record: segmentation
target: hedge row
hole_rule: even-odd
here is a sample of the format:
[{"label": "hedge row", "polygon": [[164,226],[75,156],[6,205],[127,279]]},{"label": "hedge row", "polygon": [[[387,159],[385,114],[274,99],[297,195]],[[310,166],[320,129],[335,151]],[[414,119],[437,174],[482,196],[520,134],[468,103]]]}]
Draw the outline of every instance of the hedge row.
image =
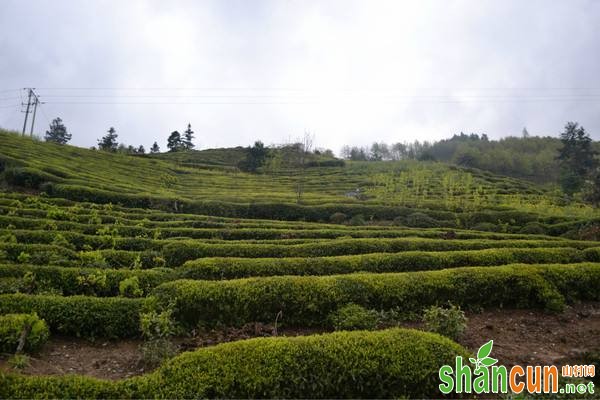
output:
[{"label": "hedge row", "polygon": [[185,279],[232,279],[259,276],[294,275],[325,275],[344,274],[363,271],[380,273],[431,270],[469,266],[488,266],[518,263],[534,264],[549,263],[575,263],[585,261],[596,261],[598,254],[598,248],[582,250],[570,248],[507,248],[464,251],[438,252],[409,251],[400,253],[380,253],[360,255],[307,258],[207,258],[188,261],[177,271],[177,275]]},{"label": "hedge row", "polygon": [[5,169],[4,174],[4,181],[10,185],[35,189],[39,189],[44,183],[51,181],[62,181],[62,178],[54,174],[30,167],[10,167]]},{"label": "hedge row", "polygon": [[64,297],[60,296],[13,294],[0,295],[0,314],[17,313],[37,313],[39,317],[45,320],[53,333],[94,338],[95,337],[117,338],[137,336],[139,329],[139,314],[144,301],[143,299],[118,298],[114,297],[104,298],[81,296]]},{"label": "hedge row", "polygon": [[8,261],[19,262],[19,257],[22,253],[26,253],[30,257],[26,261],[33,264],[43,264],[68,265],[70,260],[78,259],[78,254],[71,250],[58,245],[36,244],[4,243],[0,243],[0,262],[3,257]]},{"label": "hedge row", "polygon": [[0,262],[27,263],[37,265],[46,265],[71,267],[75,266],[103,268],[128,269],[132,268],[138,263],[140,268],[147,269],[159,267],[164,267],[165,262],[160,252],[150,250],[141,252],[121,250],[102,250],[81,252],[77,252],[62,246],[42,244],[0,243]]},{"label": "hedge row", "polygon": [[354,274],[331,276],[290,276],[251,278],[221,281],[206,281],[184,280],[165,283],[154,290],[153,294],[158,300],[157,305],[164,308],[173,302],[177,320],[189,327],[205,324],[224,323],[228,325],[236,325],[253,321],[272,322],[281,310],[285,324],[305,326],[323,325],[332,311],[345,304],[354,303],[373,309],[387,309],[398,307],[405,312],[418,312],[429,305],[450,301],[465,307],[507,307],[560,309],[564,304],[564,300],[600,300],[600,264],[546,265],[526,265],[520,264],[497,267],[469,267],[436,271],[378,274]]},{"label": "hedge row", "polygon": [[[0,265],[0,292],[13,293],[19,291],[31,290],[35,293],[40,291],[59,290],[64,296],[83,295],[93,295],[101,297],[119,296],[119,285],[123,280],[136,277],[143,295],[147,295],[152,289],[161,284],[176,279],[173,269],[159,268],[147,270],[109,269],[23,265]],[[24,282],[23,277],[29,275],[29,282]],[[101,282],[97,282],[99,277],[101,278]]]},{"label": "hedge row", "polygon": [[153,250],[161,250],[163,242],[158,241],[142,237],[115,237],[114,239],[109,235],[85,234],[71,231],[39,230],[32,230],[12,229],[4,232],[14,235],[18,243],[37,244],[53,244],[59,236],[68,245],[78,250],[90,247],[94,249],[111,248],[113,247],[120,250],[136,251]]},{"label": "hedge row", "polygon": [[192,241],[181,241],[171,243],[163,247],[163,255],[169,267],[176,267],[181,265],[186,261],[207,257],[242,257],[246,258],[293,257],[317,257],[374,253],[392,253],[406,251],[442,251],[471,250],[491,248],[524,248],[547,247],[564,247],[583,248],[599,246],[599,242],[591,242],[560,240],[505,240],[501,241],[487,240],[451,240],[416,238],[405,238],[403,239],[356,239],[327,241],[285,246],[274,244],[245,244],[235,243],[209,244]]},{"label": "hedge row", "polygon": [[271,258],[267,259],[237,258],[206,258],[187,262],[179,269],[159,268],[145,270],[88,268],[24,265],[0,265],[0,293],[9,293],[24,292],[35,293],[54,290],[66,296],[81,295],[92,295],[100,297],[119,296],[119,286],[122,281],[135,277],[144,296],[149,294],[154,288],[164,283],[178,279],[212,280],[225,279],[233,279],[256,276],[299,275],[329,275],[359,272],[372,272],[377,273],[443,269],[465,266],[491,266],[515,263],[537,264],[542,263],[572,263],[586,261],[600,261],[600,247],[581,250],[569,248],[553,248],[515,249],[510,248],[467,251],[441,252],[408,252],[391,254],[379,253],[365,255],[310,258]]},{"label": "hedge row", "polygon": [[[5,226],[10,223],[18,227],[43,227],[48,222],[44,220],[48,215],[48,210],[63,205],[70,208],[58,208],[63,213],[50,217],[62,231],[72,227],[80,232],[94,233],[100,226],[92,224],[88,228],[90,217],[100,217],[103,224],[111,224],[118,223],[135,235],[141,234],[144,228],[175,228],[179,227],[190,228],[269,228],[299,230],[306,229],[333,229],[331,224],[308,222],[286,222],[285,220],[251,219],[242,220],[233,218],[166,212],[144,209],[128,208],[112,205],[108,211],[102,206],[92,203],[78,203],[58,198],[44,199],[43,208],[28,208],[28,203],[17,207],[13,205],[14,200],[0,198],[0,214],[14,212],[10,217],[0,216],[0,226]],[[572,228],[573,224],[581,224],[596,220],[567,221],[562,217],[542,217],[537,221],[533,218],[533,214],[525,214],[525,219],[517,213],[517,218],[522,225],[512,225],[517,223],[512,212],[504,210],[498,219],[498,211],[488,211],[457,215],[461,217],[460,226],[478,227],[489,226],[483,230],[499,231],[505,228],[497,223],[509,224],[508,230],[519,230],[521,226],[527,228],[535,225],[536,230],[550,233],[554,235],[561,234]],[[426,214],[413,209],[412,213],[398,219],[397,222],[422,227],[440,226],[453,227],[457,225],[454,217],[452,221],[437,220]],[[394,227],[368,226],[359,228],[362,230],[399,229]],[[357,227],[336,224],[334,230],[356,230]],[[342,213],[333,213],[344,217],[346,221],[349,216]],[[89,209],[94,209],[94,215],[90,214]],[[331,221],[331,214],[327,222]],[[538,232],[524,232],[529,234]]]},{"label": "hedge row", "polygon": [[434,334],[404,329],[391,329],[377,332],[353,331],[301,337],[260,338],[222,344],[182,354],[169,361],[155,372],[142,376],[119,381],[104,381],[86,377],[70,375],[54,377],[29,376],[0,372],[0,398],[429,398],[438,397],[438,370],[441,365],[452,364],[457,355],[468,357],[468,352],[462,347],[446,338]]},{"label": "hedge row", "polygon": [[244,204],[205,200],[199,201],[170,197],[159,197],[150,193],[134,194],[120,193],[82,186],[57,183],[43,185],[47,194],[54,197],[61,197],[78,201],[106,204],[107,203],[119,204],[128,207],[151,209],[157,209],[165,211],[241,218],[287,220],[328,221],[331,215],[335,213],[343,213],[349,218],[359,215],[376,220],[392,220],[399,217],[404,218],[409,216],[417,211],[438,221],[441,226],[454,227],[457,217],[463,226],[472,226],[482,222],[507,224],[521,226],[539,219],[537,214],[511,210],[475,212],[471,213],[455,213],[441,210],[425,209],[417,209],[409,207],[387,206],[374,204],[346,203],[326,204],[315,206],[308,206],[291,203],[256,203]]},{"label": "hedge row", "polygon": [[[356,229],[324,227],[307,229],[288,226],[276,227],[248,227],[233,223],[210,228],[202,227],[194,227],[195,223],[191,222],[184,222],[186,227],[148,227],[132,225],[92,224],[46,219],[35,219],[20,217],[0,215],[0,227],[6,227],[10,225],[18,230],[12,229],[13,234],[23,236],[24,241],[29,240],[41,243],[47,242],[48,236],[53,233],[48,231],[49,225],[52,224],[52,231],[58,231],[79,248],[86,244],[94,247],[103,245],[102,238],[97,236],[97,232],[103,228],[116,228],[120,237],[136,239],[134,243],[139,242],[133,250],[149,249],[154,243],[149,238],[153,238],[158,232],[163,239],[185,237],[195,239],[256,240],[305,238],[310,239],[329,239],[341,237],[368,238],[391,238],[410,237],[439,238],[445,234],[444,230],[438,229],[425,230],[412,228],[408,229],[377,227]],[[458,231],[453,234],[460,239],[483,238],[499,240],[506,239],[551,239],[542,235],[506,234],[495,232],[465,231]],[[125,241],[121,246],[128,246]]]}]

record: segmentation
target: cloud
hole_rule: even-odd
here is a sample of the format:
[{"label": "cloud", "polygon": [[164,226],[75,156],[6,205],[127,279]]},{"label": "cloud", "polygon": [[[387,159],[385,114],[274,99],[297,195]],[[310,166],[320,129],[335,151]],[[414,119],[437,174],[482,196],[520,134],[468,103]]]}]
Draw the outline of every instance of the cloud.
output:
[{"label": "cloud", "polygon": [[[247,145],[258,139],[275,144],[301,135],[306,129],[317,134],[317,145],[338,150],[344,144],[366,144],[375,140],[399,141],[440,139],[459,132],[486,132],[491,138],[519,133],[525,125],[532,134],[557,134],[567,120],[577,120],[600,140],[600,56],[598,52],[600,3],[590,0],[573,0],[568,2],[526,1],[307,1],[132,1],[103,0],[89,1],[41,0],[28,2],[4,0],[0,17],[0,90],[33,86],[45,101],[36,131],[42,133],[50,118],[61,116],[73,134],[73,143],[91,147],[109,126],[115,126],[123,142],[148,146],[156,139],[163,147],[169,133],[192,122],[201,147]],[[0,125],[19,129],[22,116],[17,107],[2,107],[20,102],[0,91]]]}]

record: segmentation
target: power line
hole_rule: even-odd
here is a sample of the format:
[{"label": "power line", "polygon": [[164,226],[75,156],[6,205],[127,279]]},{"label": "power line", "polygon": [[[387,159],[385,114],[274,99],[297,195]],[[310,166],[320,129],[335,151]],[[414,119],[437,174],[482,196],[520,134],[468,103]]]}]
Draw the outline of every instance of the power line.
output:
[{"label": "power line", "polygon": [[[113,90],[117,91],[124,90],[136,90],[140,91],[149,90],[165,90],[190,91],[194,90],[199,91],[315,91],[315,88],[287,87],[44,87],[37,90],[83,90],[87,91],[94,90]],[[324,90],[344,91],[392,91],[421,90],[430,90],[447,91],[451,90],[474,91],[480,90],[491,91],[510,91],[527,90],[531,91],[535,90],[539,91],[560,90],[588,90],[599,91],[600,87],[596,88],[586,87],[384,87],[377,88],[375,87],[360,87],[357,86],[349,88],[336,87],[328,88]],[[322,88],[317,90],[323,90]]]}]

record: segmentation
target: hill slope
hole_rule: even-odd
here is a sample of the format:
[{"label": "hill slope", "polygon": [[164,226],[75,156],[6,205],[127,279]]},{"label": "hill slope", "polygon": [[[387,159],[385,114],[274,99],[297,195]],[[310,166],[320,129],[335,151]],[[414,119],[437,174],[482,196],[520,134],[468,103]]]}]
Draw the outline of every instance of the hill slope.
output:
[{"label": "hill slope", "polygon": [[[441,163],[408,161],[392,162],[349,162],[343,167],[314,167],[303,170],[281,169],[261,174],[245,173],[231,167],[241,156],[241,148],[184,153],[165,154],[149,157],[110,153],[40,142],[0,132],[0,169],[3,183],[12,187],[43,192],[51,196],[80,201],[120,204],[125,206],[161,209],[169,211],[237,217],[322,221],[328,221],[337,211],[349,218],[359,215],[366,220],[393,220],[415,226],[469,227],[479,223],[495,224],[490,229],[511,229],[499,225],[505,224],[520,228],[531,221],[549,224],[592,218],[598,215],[593,209],[579,204],[563,205],[561,197],[543,186],[474,169],[467,169]],[[214,165],[216,169],[195,168],[191,164]],[[406,219],[417,211],[426,216]],[[300,185],[303,192],[299,203],[297,190]],[[489,215],[472,216],[487,211]]]}]

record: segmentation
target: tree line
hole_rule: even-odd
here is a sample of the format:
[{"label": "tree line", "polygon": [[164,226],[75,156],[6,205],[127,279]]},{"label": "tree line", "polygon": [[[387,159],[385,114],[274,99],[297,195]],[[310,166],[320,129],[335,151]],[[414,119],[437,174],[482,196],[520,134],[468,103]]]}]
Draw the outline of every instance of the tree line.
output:
[{"label": "tree line", "polygon": [[[110,127],[105,135],[97,140],[97,149],[104,151],[110,152],[130,154],[146,154],[146,150],[143,145],[137,147],[118,142],[118,135],[114,127]],[[178,131],[173,131],[169,136],[167,140],[167,147],[170,152],[193,150],[195,146],[193,142],[194,134],[190,123],[188,123],[187,128],[182,136]],[[68,143],[72,139],[72,135],[68,131],[61,118],[57,117],[51,123],[49,128],[46,132],[44,138],[46,142],[51,142],[63,145]],[[150,154],[160,153],[160,148],[156,140],[150,148]],[[96,147],[91,148],[96,150]]]}]

